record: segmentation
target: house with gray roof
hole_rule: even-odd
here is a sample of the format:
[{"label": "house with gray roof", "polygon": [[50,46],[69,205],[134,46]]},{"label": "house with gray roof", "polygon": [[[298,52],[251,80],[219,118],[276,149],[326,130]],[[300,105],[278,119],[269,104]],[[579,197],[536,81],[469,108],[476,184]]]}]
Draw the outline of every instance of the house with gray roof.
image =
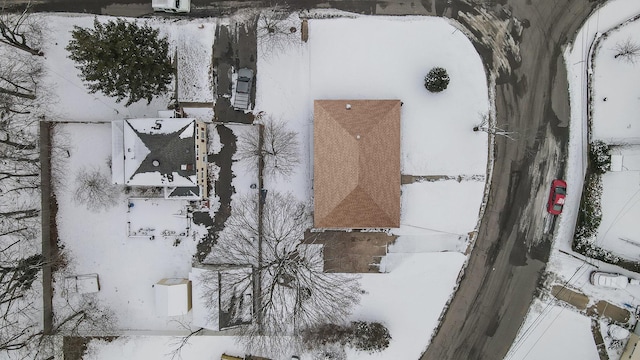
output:
[{"label": "house with gray roof", "polygon": [[207,197],[207,136],[205,124],[192,118],[145,118],[141,119],[116,120],[112,122],[112,183],[131,186],[148,187],[164,187],[165,198],[194,199],[202,199]]}]

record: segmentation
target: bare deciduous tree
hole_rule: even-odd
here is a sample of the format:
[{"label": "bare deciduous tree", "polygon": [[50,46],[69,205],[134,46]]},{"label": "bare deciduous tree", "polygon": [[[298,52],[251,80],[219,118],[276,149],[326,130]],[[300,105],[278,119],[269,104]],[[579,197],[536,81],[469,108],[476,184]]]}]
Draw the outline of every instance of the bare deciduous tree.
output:
[{"label": "bare deciduous tree", "polygon": [[39,86],[41,75],[41,57],[31,55],[42,55],[39,49],[42,33],[35,17],[31,17],[28,8],[22,13],[9,13],[0,8],[0,306],[0,351],[10,359],[40,359],[50,357],[41,350],[46,339],[41,328],[42,300],[41,272],[43,267],[53,265],[58,259],[45,258],[42,253],[42,243],[39,236],[40,222],[40,169],[38,124],[44,109],[45,100]]},{"label": "bare deciduous tree", "polygon": [[239,284],[247,281],[247,277],[251,276],[254,283],[254,321],[250,324],[239,327],[240,337],[249,352],[267,352],[278,355],[301,346],[301,330],[328,322],[340,322],[348,316],[354,305],[358,303],[362,292],[357,276],[323,272],[322,245],[302,243],[304,233],[311,225],[310,208],[308,204],[297,201],[291,194],[270,193],[264,200],[261,232],[258,213],[261,200],[257,197],[245,197],[235,203],[225,229],[221,234],[207,262],[212,264],[247,265],[254,269],[253,274],[237,278],[232,282]]},{"label": "bare deciduous tree", "polygon": [[290,11],[285,6],[275,5],[261,12],[258,18],[257,32],[258,44],[262,52],[266,55],[271,55],[283,51],[289,47],[301,41],[300,34],[297,33],[297,26],[296,22],[292,20]]},{"label": "bare deciduous tree", "polygon": [[627,38],[626,40],[616,43],[614,49],[615,53],[614,58],[618,59],[619,58],[631,64],[635,64],[638,59],[640,55],[640,44],[631,40],[631,38]]},{"label": "bare deciduous tree", "polygon": [[116,204],[119,198],[120,192],[116,185],[112,184],[107,175],[97,168],[91,169],[82,168],[78,173],[76,177],[76,188],[74,194],[74,200],[76,203],[83,204],[91,211],[99,211],[110,207]]},{"label": "bare deciduous tree", "polygon": [[4,119],[11,114],[32,114],[34,108],[37,103],[38,87],[38,81],[42,74],[41,65],[36,59],[3,49],[0,49],[0,89],[0,119]]},{"label": "bare deciduous tree", "polygon": [[481,123],[473,127],[473,131],[477,132],[480,131],[499,136],[503,136],[511,140],[517,140],[517,133],[509,131],[501,127],[496,124],[490,124],[489,119],[487,114],[481,114],[481,119],[482,119]]},{"label": "bare deciduous tree", "polygon": [[172,345],[173,349],[170,354],[172,360],[177,359],[182,359],[181,353],[183,348],[189,344],[191,337],[199,335],[204,329],[200,327],[193,329],[188,325],[181,322],[179,322],[180,326],[185,330],[189,332],[189,334],[185,336],[175,338]]},{"label": "bare deciduous tree", "polygon": [[253,169],[257,169],[261,155],[264,162],[264,170],[267,174],[288,176],[292,174],[299,163],[299,147],[296,132],[288,130],[284,122],[279,120],[275,120],[270,117],[266,117],[263,121],[262,128],[262,148],[260,145],[260,131],[256,131],[244,132],[239,135],[236,157],[239,160],[245,160],[247,165]]},{"label": "bare deciduous tree", "polygon": [[42,34],[42,28],[41,24],[35,17],[31,16],[31,4],[29,1],[21,12],[15,13],[6,10],[4,2],[0,11],[0,42],[26,52],[32,55],[43,56],[44,54],[40,49]]},{"label": "bare deciduous tree", "polygon": [[75,297],[67,298],[65,306],[59,306],[56,310],[54,320],[53,333],[76,336],[89,334],[91,335],[109,333],[114,331],[115,325],[115,315],[113,311],[100,302],[95,294],[75,294]]},{"label": "bare deciduous tree", "polygon": [[347,358],[345,347],[338,344],[328,344],[326,345],[314,350],[312,353],[312,360],[346,360]]}]

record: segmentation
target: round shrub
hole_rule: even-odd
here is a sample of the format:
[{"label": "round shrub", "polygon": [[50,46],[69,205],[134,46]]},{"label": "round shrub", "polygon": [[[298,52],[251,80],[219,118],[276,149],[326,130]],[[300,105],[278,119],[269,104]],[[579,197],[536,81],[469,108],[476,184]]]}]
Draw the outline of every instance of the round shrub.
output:
[{"label": "round shrub", "polygon": [[445,69],[440,67],[435,67],[431,69],[424,79],[425,83],[425,88],[431,92],[440,92],[446,89],[450,81],[449,75]]},{"label": "round shrub", "polygon": [[381,351],[387,348],[391,339],[388,329],[383,324],[376,322],[367,322],[357,321],[352,323],[352,334],[351,345],[357,349],[362,351],[366,351],[371,353]]}]

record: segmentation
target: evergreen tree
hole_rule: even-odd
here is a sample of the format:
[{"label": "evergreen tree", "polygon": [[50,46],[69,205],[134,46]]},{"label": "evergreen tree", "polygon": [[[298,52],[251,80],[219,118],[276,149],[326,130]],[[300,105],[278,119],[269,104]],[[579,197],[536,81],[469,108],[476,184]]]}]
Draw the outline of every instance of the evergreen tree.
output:
[{"label": "evergreen tree", "polygon": [[108,96],[116,97],[118,103],[127,97],[127,106],[144,98],[149,104],[154,96],[166,92],[171,81],[173,72],[171,61],[168,55],[168,42],[166,38],[160,38],[158,31],[146,25],[141,26],[119,19],[101,24],[96,17],[93,29],[74,26],[72,33],[72,39],[66,48],[70,53],[69,57],[76,62],[82,78],[86,82],[91,93],[101,92]]},{"label": "evergreen tree", "polygon": [[435,67],[430,70],[426,77],[424,78],[425,84],[426,89],[432,92],[440,92],[446,89],[450,81],[449,76],[444,68],[439,67]]}]

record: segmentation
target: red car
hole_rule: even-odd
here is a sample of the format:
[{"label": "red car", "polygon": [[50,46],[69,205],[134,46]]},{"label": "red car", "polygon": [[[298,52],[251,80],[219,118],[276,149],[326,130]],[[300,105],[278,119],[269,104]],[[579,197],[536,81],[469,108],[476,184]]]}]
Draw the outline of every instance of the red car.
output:
[{"label": "red car", "polygon": [[558,215],[562,212],[563,206],[565,202],[566,192],[567,186],[565,180],[555,179],[552,183],[549,197],[547,205],[547,211],[554,215]]}]

